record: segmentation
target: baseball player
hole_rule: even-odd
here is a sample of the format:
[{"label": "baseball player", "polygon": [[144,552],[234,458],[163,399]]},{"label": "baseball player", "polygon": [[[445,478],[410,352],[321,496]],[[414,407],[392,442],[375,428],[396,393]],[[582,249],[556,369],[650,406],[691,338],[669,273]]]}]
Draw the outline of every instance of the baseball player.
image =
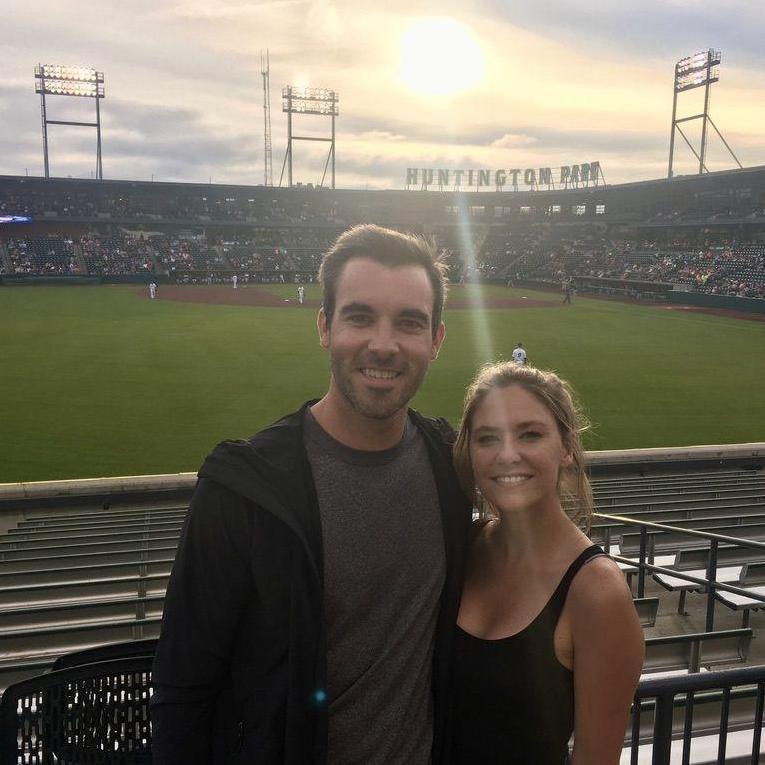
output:
[{"label": "baseball player", "polygon": [[515,363],[519,365],[525,365],[527,358],[527,354],[523,347],[522,343],[519,342],[512,352],[512,358]]}]

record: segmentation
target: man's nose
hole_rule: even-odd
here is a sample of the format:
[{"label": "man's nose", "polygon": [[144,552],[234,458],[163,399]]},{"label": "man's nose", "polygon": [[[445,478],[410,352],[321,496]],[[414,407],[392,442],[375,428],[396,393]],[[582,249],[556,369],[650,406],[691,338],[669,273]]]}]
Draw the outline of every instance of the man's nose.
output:
[{"label": "man's nose", "polygon": [[378,322],[373,331],[368,344],[369,351],[381,356],[387,356],[395,354],[398,350],[398,341],[393,327],[385,322]]}]

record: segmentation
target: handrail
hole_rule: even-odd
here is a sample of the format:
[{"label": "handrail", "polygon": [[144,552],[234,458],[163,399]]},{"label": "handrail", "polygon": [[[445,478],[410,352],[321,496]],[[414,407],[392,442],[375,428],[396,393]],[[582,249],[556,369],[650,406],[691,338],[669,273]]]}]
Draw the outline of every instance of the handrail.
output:
[{"label": "handrail", "polygon": [[[677,570],[654,565],[646,562],[644,566],[652,572],[656,572],[670,576],[683,579],[700,585],[704,587],[708,586],[709,580],[693,576]],[[743,589],[727,583],[715,581],[715,588],[761,601],[765,603],[765,594],[755,593],[749,590]],[[635,565],[639,563],[631,559],[616,555],[610,555],[611,559],[631,565]]]},{"label": "handrail", "polygon": [[[705,628],[709,633],[714,630],[715,607],[715,592],[719,589],[724,590],[765,602],[765,598],[761,598],[754,593],[742,590],[716,580],[718,551],[720,542],[740,547],[747,547],[765,552],[765,543],[757,541],[683,528],[616,515],[593,513],[594,517],[602,518],[633,526],[640,527],[640,545],[639,560],[635,561],[618,556],[612,556],[638,568],[638,597],[645,597],[645,570],[656,570],[667,575],[686,579],[700,584],[707,590],[707,604]],[[649,529],[674,532],[693,537],[702,538],[710,541],[706,570],[706,579],[702,580],[674,570],[655,566],[647,561],[648,553]],[[606,540],[610,548],[610,535],[607,531]]]},{"label": "handrail", "polygon": [[765,542],[750,540],[723,535],[678,527],[649,521],[642,521],[638,519],[632,519],[627,516],[623,516],[598,513],[593,513],[593,516],[615,521],[629,525],[635,525],[641,527],[656,529],[660,531],[671,531],[698,537],[752,548],[765,550]]},{"label": "handrail", "polygon": [[756,685],[756,691],[753,721],[752,762],[758,762],[765,702],[765,665],[736,669],[644,680],[640,682],[634,698],[631,741],[630,764],[637,765],[639,749],[640,714],[643,700],[655,699],[654,710],[651,765],[670,765],[672,748],[673,719],[675,712],[675,697],[684,693],[686,714],[683,741],[683,762],[688,762],[692,733],[693,710],[696,692],[715,689],[722,689],[718,752],[718,762],[725,761],[731,694],[733,686]]}]

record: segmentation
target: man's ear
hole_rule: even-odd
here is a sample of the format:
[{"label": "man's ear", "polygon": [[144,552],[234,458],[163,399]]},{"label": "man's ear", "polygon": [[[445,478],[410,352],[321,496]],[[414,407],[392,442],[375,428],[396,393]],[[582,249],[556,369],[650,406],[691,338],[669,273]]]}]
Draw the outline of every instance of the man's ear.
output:
[{"label": "man's ear", "polygon": [[317,326],[319,335],[320,345],[325,349],[329,347],[329,332],[330,332],[323,306],[319,311],[317,317]]},{"label": "man's ear", "polygon": [[445,326],[443,322],[441,322],[433,339],[431,351],[431,361],[435,360],[438,356],[440,349],[445,337]]}]

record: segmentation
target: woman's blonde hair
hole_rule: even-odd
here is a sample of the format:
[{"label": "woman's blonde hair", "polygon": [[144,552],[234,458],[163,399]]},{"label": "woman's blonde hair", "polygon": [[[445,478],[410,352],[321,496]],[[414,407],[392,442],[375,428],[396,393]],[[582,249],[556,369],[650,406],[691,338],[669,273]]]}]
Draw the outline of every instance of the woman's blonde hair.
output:
[{"label": "woman's blonde hair", "polygon": [[545,371],[511,362],[502,362],[483,366],[466,391],[461,426],[453,449],[455,469],[461,485],[483,518],[495,517],[496,513],[480,495],[475,484],[469,446],[472,422],[475,412],[490,391],[516,385],[535,396],[551,413],[557,424],[563,444],[572,457],[571,464],[560,469],[558,484],[558,494],[563,508],[570,519],[585,531],[589,530],[593,509],[593,496],[585,465],[584,453],[580,436],[588,427],[569,384],[551,371]]}]

